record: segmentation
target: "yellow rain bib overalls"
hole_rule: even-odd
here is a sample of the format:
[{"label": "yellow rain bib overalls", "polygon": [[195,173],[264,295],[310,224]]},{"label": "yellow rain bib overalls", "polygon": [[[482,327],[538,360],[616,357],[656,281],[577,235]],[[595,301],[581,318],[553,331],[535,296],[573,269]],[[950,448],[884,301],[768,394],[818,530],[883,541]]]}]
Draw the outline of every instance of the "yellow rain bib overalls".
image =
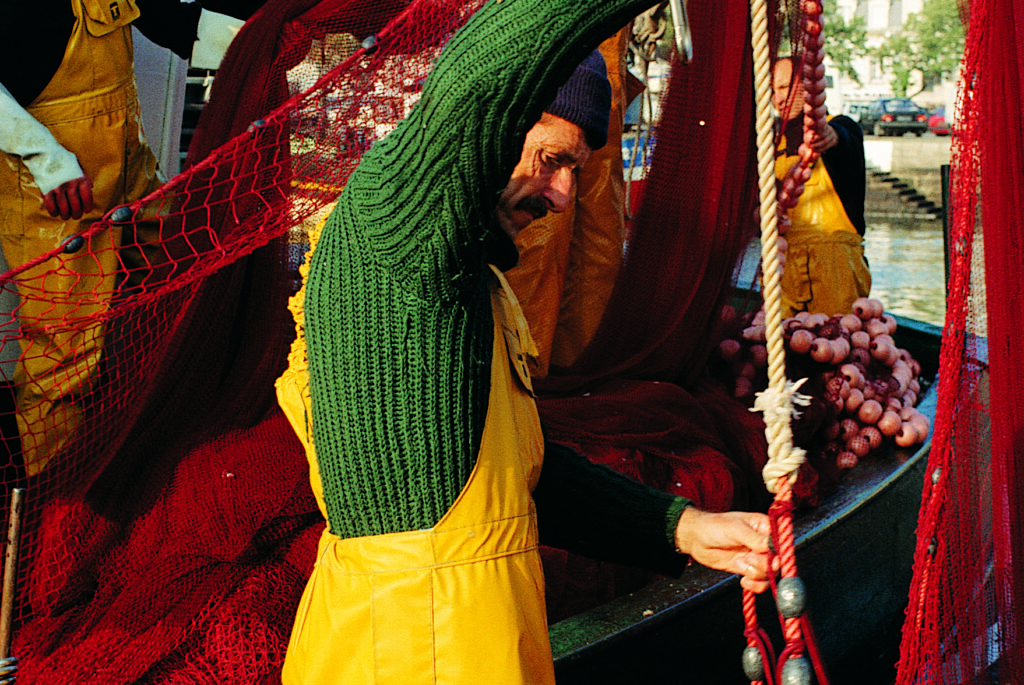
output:
[{"label": "yellow rain bib overalls", "polygon": [[[535,510],[531,494],[539,476],[544,444],[525,362],[533,347],[517,302],[498,271],[492,292],[495,326],[489,405],[478,458],[468,482],[452,507],[432,529],[346,539],[338,538],[325,528],[318,546],[316,563],[299,605],[283,669],[284,684],[407,685],[546,685],[554,683]],[[322,513],[326,513],[312,438],[312,412],[303,329],[303,288],[290,304],[300,331],[289,356],[289,367],[277,382],[278,401],[306,448],[311,485]]]},{"label": "yellow rain bib overalls", "polygon": [[[76,20],[62,63],[54,77],[27,111],[49,129],[58,142],[77,156],[80,166],[93,182],[94,209],[77,221],[52,217],[44,210],[42,194],[21,159],[6,154],[0,166],[0,245],[12,269],[63,244],[68,238],[83,231],[112,207],[137,199],[159,187],[161,180],[154,155],[144,141],[133,70],[133,49],[130,23],[140,15],[132,0],[71,0]],[[106,308],[118,268],[119,231],[100,233],[78,251],[53,258],[19,276],[21,302],[17,312],[21,330],[21,356],[14,375],[18,423],[24,463],[29,476],[37,473],[62,449],[82,417],[75,400],[87,392],[97,375],[105,328],[93,317]],[[85,319],[89,323],[65,326],[64,319]]]},{"label": "yellow rain bib overalls", "polygon": [[[863,240],[848,217],[823,161],[819,156],[812,168],[812,173],[795,207],[788,210],[791,226],[785,237],[788,245],[781,283],[782,293],[782,317],[788,317],[802,310],[829,315],[850,313],[854,299],[869,296],[871,277],[864,254]],[[799,159],[797,155],[777,157],[775,167],[776,176],[780,181]],[[784,139],[779,150],[786,149]]]}]

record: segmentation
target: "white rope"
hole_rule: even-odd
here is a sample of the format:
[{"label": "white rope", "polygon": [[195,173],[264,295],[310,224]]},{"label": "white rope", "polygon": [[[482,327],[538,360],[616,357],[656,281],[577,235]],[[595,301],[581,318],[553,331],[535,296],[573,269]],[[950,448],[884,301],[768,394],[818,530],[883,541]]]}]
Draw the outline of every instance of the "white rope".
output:
[{"label": "white rope", "polygon": [[768,461],[762,472],[767,489],[774,495],[779,477],[787,476],[794,483],[799,468],[806,458],[804,450],[793,447],[791,421],[794,415],[793,401],[805,404],[794,391],[804,382],[790,383],[785,376],[785,354],[781,316],[781,281],[782,269],[779,258],[775,164],[775,145],[772,113],[767,9],[765,0],[751,0],[752,38],[756,111],[756,127],[763,281],[762,294],[764,302],[768,360],[768,389],[756,400],[754,410],[764,412],[768,448]]},{"label": "white rope", "polygon": [[[754,405],[749,411],[763,413],[766,425],[790,424],[791,419],[799,418],[800,413],[794,405],[809,406],[812,397],[796,392],[808,379],[804,378],[795,382],[787,380],[783,388],[768,387],[764,391],[756,393]],[[778,478],[794,474],[805,460],[806,454],[802,448],[791,446],[788,453],[781,453],[777,459],[768,461],[763,470],[763,477],[767,485],[775,483]]]}]

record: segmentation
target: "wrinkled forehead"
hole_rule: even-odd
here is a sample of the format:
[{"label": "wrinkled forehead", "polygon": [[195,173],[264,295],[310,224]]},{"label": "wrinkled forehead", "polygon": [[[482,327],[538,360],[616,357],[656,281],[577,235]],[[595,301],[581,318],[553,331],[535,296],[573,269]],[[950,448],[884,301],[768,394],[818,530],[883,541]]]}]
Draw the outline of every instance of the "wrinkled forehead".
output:
[{"label": "wrinkled forehead", "polygon": [[789,84],[792,78],[793,64],[790,58],[780,58],[775,64],[773,70],[773,83],[777,86]]}]

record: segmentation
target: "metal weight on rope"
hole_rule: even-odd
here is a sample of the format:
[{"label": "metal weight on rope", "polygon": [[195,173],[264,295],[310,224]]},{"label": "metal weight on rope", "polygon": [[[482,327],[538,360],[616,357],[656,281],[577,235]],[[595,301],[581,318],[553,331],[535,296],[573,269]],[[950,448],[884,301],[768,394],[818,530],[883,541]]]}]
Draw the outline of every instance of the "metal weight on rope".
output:
[{"label": "metal weight on rope", "polygon": [[110,217],[111,222],[119,224],[130,223],[134,217],[134,213],[130,207],[123,205],[116,208],[111,212]]},{"label": "metal weight on rope", "polygon": [[777,584],[777,591],[776,602],[779,610],[784,618],[796,618],[803,614],[806,604],[806,594],[803,582],[798,576],[780,578]]},{"label": "metal weight on rope", "polygon": [[73,254],[79,252],[85,244],[84,238],[80,235],[76,234],[65,240],[61,247],[61,251],[66,254]]},{"label": "metal weight on rope", "polygon": [[782,669],[780,685],[810,685],[812,677],[812,669],[810,663],[807,658],[801,655],[789,658],[784,665]]},{"label": "metal weight on rope", "polygon": [[247,129],[247,133],[249,134],[250,138],[254,138],[261,132],[262,128],[266,125],[266,121],[262,119],[257,119],[252,122]]},{"label": "metal weight on rope", "polygon": [[764,680],[765,670],[763,659],[760,649],[755,646],[747,646],[742,653],[742,664],[744,673],[747,678],[752,681],[759,681]]}]

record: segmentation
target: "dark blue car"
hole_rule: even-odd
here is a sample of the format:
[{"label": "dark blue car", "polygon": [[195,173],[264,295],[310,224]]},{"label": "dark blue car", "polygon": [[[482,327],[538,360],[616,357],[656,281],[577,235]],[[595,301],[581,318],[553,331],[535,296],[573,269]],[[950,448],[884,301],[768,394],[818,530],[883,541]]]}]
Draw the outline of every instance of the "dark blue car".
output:
[{"label": "dark blue car", "polygon": [[907,132],[911,132],[920,137],[928,128],[928,112],[908,98],[884,98],[875,100],[868,105],[861,113],[859,122],[864,132],[880,136],[893,135],[902,135]]}]

